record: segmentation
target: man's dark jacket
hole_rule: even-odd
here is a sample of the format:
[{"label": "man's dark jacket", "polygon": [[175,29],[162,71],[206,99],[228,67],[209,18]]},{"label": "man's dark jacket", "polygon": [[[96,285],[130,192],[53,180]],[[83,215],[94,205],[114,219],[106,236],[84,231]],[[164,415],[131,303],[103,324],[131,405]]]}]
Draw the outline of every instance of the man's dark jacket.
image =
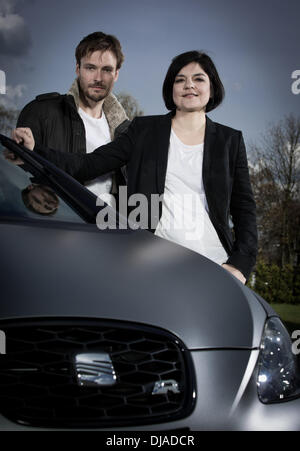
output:
[{"label": "man's dark jacket", "polygon": [[[217,232],[221,242],[229,256],[227,263],[232,265],[241,271],[247,280],[256,261],[257,247],[256,208],[250,182],[246,151],[241,132],[214,122],[207,118],[204,146],[203,165],[203,182],[208,205],[210,218]],[[151,194],[163,195],[165,183],[171,127],[172,114],[160,116],[136,117],[127,130],[112,142],[87,155],[67,155],[47,149],[35,148],[39,153],[82,182],[120,167],[126,164],[128,177],[128,196],[137,193],[142,193],[147,197],[149,208],[151,204]],[[234,236],[230,227],[230,215],[234,226]],[[155,219],[156,226],[161,216],[161,208],[159,214]],[[149,213],[149,222],[152,217]]]},{"label": "man's dark jacket", "polygon": [[[43,146],[59,150],[68,153],[79,153],[86,154],[86,137],[84,124],[78,112],[78,100],[79,94],[77,86],[77,82],[73,82],[71,94],[60,95],[59,93],[51,93],[37,96],[35,100],[26,105],[20,114],[17,123],[17,127],[27,127],[31,128],[37,146]],[[117,100],[112,94],[105,101],[103,107],[106,114],[112,139],[128,127],[129,122],[125,112]],[[117,186],[126,184],[121,171],[116,171],[115,176],[115,181]]]}]

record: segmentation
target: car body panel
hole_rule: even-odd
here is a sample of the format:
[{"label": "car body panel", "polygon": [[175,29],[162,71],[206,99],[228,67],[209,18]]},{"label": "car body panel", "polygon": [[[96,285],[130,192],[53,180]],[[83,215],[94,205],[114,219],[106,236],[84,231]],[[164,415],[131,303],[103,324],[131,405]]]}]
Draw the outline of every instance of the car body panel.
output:
[{"label": "car body panel", "polygon": [[[71,316],[98,317],[137,322],[144,322],[167,329],[180,338],[189,349],[212,348],[255,348],[259,347],[266,315],[264,310],[249,291],[218,265],[191,251],[142,231],[101,231],[91,228],[79,230],[66,230],[35,226],[0,224],[0,245],[5,259],[1,279],[3,290],[0,312],[0,318]],[[23,292],[31,293],[24,303]],[[227,295],[224,302],[224,291]]]}]

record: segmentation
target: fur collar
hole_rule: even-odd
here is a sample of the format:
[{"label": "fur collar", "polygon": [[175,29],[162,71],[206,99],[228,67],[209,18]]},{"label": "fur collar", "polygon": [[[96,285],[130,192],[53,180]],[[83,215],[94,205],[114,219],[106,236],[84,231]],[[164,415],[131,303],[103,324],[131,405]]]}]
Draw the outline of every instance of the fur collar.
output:
[{"label": "fur collar", "polygon": [[[114,94],[109,94],[104,101],[103,106],[103,110],[106,116],[108,123],[110,131],[111,139],[113,139],[115,130],[121,123],[128,119],[125,111],[120,103],[117,99]],[[79,91],[78,82],[76,78],[67,94],[73,96],[77,110],[78,110],[79,106]]]}]

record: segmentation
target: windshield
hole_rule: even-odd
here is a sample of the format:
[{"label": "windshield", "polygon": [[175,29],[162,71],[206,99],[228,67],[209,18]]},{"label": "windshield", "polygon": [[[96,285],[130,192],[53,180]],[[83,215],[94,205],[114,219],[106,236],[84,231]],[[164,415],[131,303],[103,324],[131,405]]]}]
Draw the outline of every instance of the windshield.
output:
[{"label": "windshield", "polygon": [[17,218],[26,218],[51,221],[57,221],[79,223],[86,223],[73,209],[64,202],[50,186],[46,178],[40,175],[34,175],[28,165],[20,165],[21,160],[9,161],[5,158],[4,152],[4,148],[0,143],[0,217]]}]

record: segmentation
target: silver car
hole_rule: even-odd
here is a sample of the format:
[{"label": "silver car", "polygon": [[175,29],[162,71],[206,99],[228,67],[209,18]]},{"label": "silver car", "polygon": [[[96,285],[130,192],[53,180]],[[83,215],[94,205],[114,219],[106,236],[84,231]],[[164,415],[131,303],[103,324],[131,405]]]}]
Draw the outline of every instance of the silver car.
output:
[{"label": "silver car", "polygon": [[[99,230],[95,223],[101,207],[96,207],[96,197],[69,176],[39,156],[19,146],[4,136],[0,136],[0,245],[1,252],[0,355],[0,430],[80,429],[142,431],[252,430],[300,430],[300,382],[297,358],[289,334],[277,315],[265,301],[218,265],[196,253],[157,237],[146,231],[126,227],[126,218],[119,216],[116,229]],[[9,161],[4,156],[4,148],[14,151],[15,161]]]}]

